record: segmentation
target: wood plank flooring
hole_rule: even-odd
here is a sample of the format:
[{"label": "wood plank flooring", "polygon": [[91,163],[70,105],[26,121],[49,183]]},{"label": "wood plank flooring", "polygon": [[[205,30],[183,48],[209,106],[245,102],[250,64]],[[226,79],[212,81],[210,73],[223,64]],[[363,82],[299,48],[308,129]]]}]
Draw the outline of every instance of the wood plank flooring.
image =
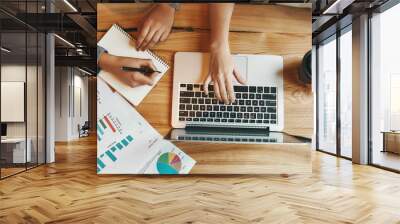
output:
[{"label": "wood plank flooring", "polygon": [[46,165],[0,181],[0,223],[211,223],[386,223],[400,223],[400,175],[368,166],[353,165],[351,162],[318,152],[313,152],[313,175],[273,176],[241,175],[234,176],[228,175],[208,175],[176,177],[155,177],[126,175],[98,176],[95,171],[96,145],[95,138],[90,137],[74,142],[57,144],[56,157],[58,161],[54,164]]}]

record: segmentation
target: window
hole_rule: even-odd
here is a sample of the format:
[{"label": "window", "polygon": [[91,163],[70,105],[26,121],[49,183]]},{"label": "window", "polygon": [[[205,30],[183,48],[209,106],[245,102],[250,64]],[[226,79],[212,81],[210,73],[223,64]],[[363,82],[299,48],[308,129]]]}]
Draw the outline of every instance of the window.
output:
[{"label": "window", "polygon": [[371,57],[372,61],[370,98],[371,109],[370,113],[371,127],[371,135],[372,147],[370,157],[371,162],[376,165],[396,170],[400,170],[400,133],[395,131],[400,131],[400,65],[399,61],[400,43],[400,33],[398,30],[398,23],[400,20],[400,3],[381,13],[374,14],[371,20]]},{"label": "window", "polygon": [[340,154],[345,157],[352,158],[352,37],[351,26],[345,29],[340,37],[340,123]]},{"label": "window", "polygon": [[352,26],[350,25],[331,37],[319,44],[317,52],[318,56],[317,64],[318,72],[318,103],[317,107],[318,115],[318,130],[317,149],[350,159],[352,156]]},{"label": "window", "polygon": [[318,66],[317,64],[318,72],[318,121],[318,149],[324,151],[332,153],[336,153],[336,79],[337,75],[336,70],[336,41],[335,37],[333,37],[324,44],[318,46]]}]

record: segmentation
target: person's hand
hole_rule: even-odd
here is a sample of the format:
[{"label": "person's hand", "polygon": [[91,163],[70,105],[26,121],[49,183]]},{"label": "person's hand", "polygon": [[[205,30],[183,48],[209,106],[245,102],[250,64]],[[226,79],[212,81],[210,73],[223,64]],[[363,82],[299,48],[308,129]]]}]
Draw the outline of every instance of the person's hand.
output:
[{"label": "person's hand", "polygon": [[208,87],[211,81],[213,81],[214,91],[216,97],[219,101],[223,101],[225,104],[229,104],[235,102],[235,95],[232,80],[233,82],[234,77],[240,84],[245,84],[246,80],[240,75],[236,69],[234,69],[233,60],[229,50],[229,46],[224,48],[212,49],[210,53],[210,57],[209,74],[204,83],[204,90],[206,95],[208,95]]},{"label": "person's hand", "polygon": [[141,85],[153,85],[153,80],[157,73],[154,73],[149,76],[147,76],[139,72],[123,71],[121,67],[132,67],[136,68],[145,67],[149,67],[153,69],[153,70],[157,70],[154,65],[150,59],[141,59],[125,57],[116,56],[106,53],[102,53],[99,59],[99,63],[98,64],[101,69],[110,73],[114,75],[118,79],[122,82],[131,87],[135,87]]},{"label": "person's hand", "polygon": [[146,16],[143,22],[139,28],[138,33],[136,44],[138,50],[145,50],[151,48],[158,43],[166,40],[171,30],[173,24],[174,18],[175,9],[168,5],[169,4],[158,4],[154,7],[151,10]]}]

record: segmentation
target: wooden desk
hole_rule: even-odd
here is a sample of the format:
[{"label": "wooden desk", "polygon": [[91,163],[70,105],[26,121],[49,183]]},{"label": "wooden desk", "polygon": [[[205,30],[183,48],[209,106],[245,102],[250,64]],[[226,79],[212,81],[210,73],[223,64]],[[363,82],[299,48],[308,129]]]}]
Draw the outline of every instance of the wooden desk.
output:
[{"label": "wooden desk", "polygon": [[[297,71],[304,54],[311,49],[311,10],[284,6],[237,4],[232,17],[230,29],[230,45],[232,53],[243,53],[280,55],[284,57],[285,118],[285,127],[284,131],[290,134],[311,137],[313,132],[313,96],[310,86],[300,84],[297,80]],[[198,162],[192,173],[261,173],[266,174],[298,173],[311,171],[310,144],[241,145],[198,143],[198,144],[179,142],[177,145],[194,158]],[[176,13],[172,32],[167,41],[160,43],[152,49],[156,53],[165,59],[172,66],[168,72],[137,109],[161,134],[167,134],[171,128],[171,107],[173,59],[174,53],[180,51],[207,52],[209,48],[208,40],[209,36],[208,13],[208,4],[182,4],[180,10]],[[99,40],[114,22],[119,25],[135,36],[135,32],[141,20],[152,4],[112,3],[97,4],[98,13],[97,20],[98,30],[97,37]],[[222,165],[228,169],[221,169]]]},{"label": "wooden desk", "polygon": [[395,131],[385,131],[381,132],[383,135],[383,148],[382,152],[390,152],[398,154],[400,154],[400,133],[399,131],[393,132]]},{"label": "wooden desk", "polygon": [[[1,139],[2,151],[2,158],[0,159],[5,159],[6,163],[15,164],[23,164],[26,162],[31,162],[31,150],[32,142],[30,138],[24,139],[26,138],[8,138],[4,139]],[[27,147],[24,146],[26,145]]]}]

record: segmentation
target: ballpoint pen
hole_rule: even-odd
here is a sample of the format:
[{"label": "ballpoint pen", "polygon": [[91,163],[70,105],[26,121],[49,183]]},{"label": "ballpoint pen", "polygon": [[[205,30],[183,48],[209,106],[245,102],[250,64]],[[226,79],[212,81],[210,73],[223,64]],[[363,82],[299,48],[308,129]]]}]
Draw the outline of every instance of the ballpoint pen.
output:
[{"label": "ballpoint pen", "polygon": [[153,68],[147,67],[142,67],[138,68],[132,67],[124,66],[121,68],[123,71],[138,72],[139,72],[145,75],[149,75],[155,72],[158,73],[162,73],[159,71],[151,69]]}]

